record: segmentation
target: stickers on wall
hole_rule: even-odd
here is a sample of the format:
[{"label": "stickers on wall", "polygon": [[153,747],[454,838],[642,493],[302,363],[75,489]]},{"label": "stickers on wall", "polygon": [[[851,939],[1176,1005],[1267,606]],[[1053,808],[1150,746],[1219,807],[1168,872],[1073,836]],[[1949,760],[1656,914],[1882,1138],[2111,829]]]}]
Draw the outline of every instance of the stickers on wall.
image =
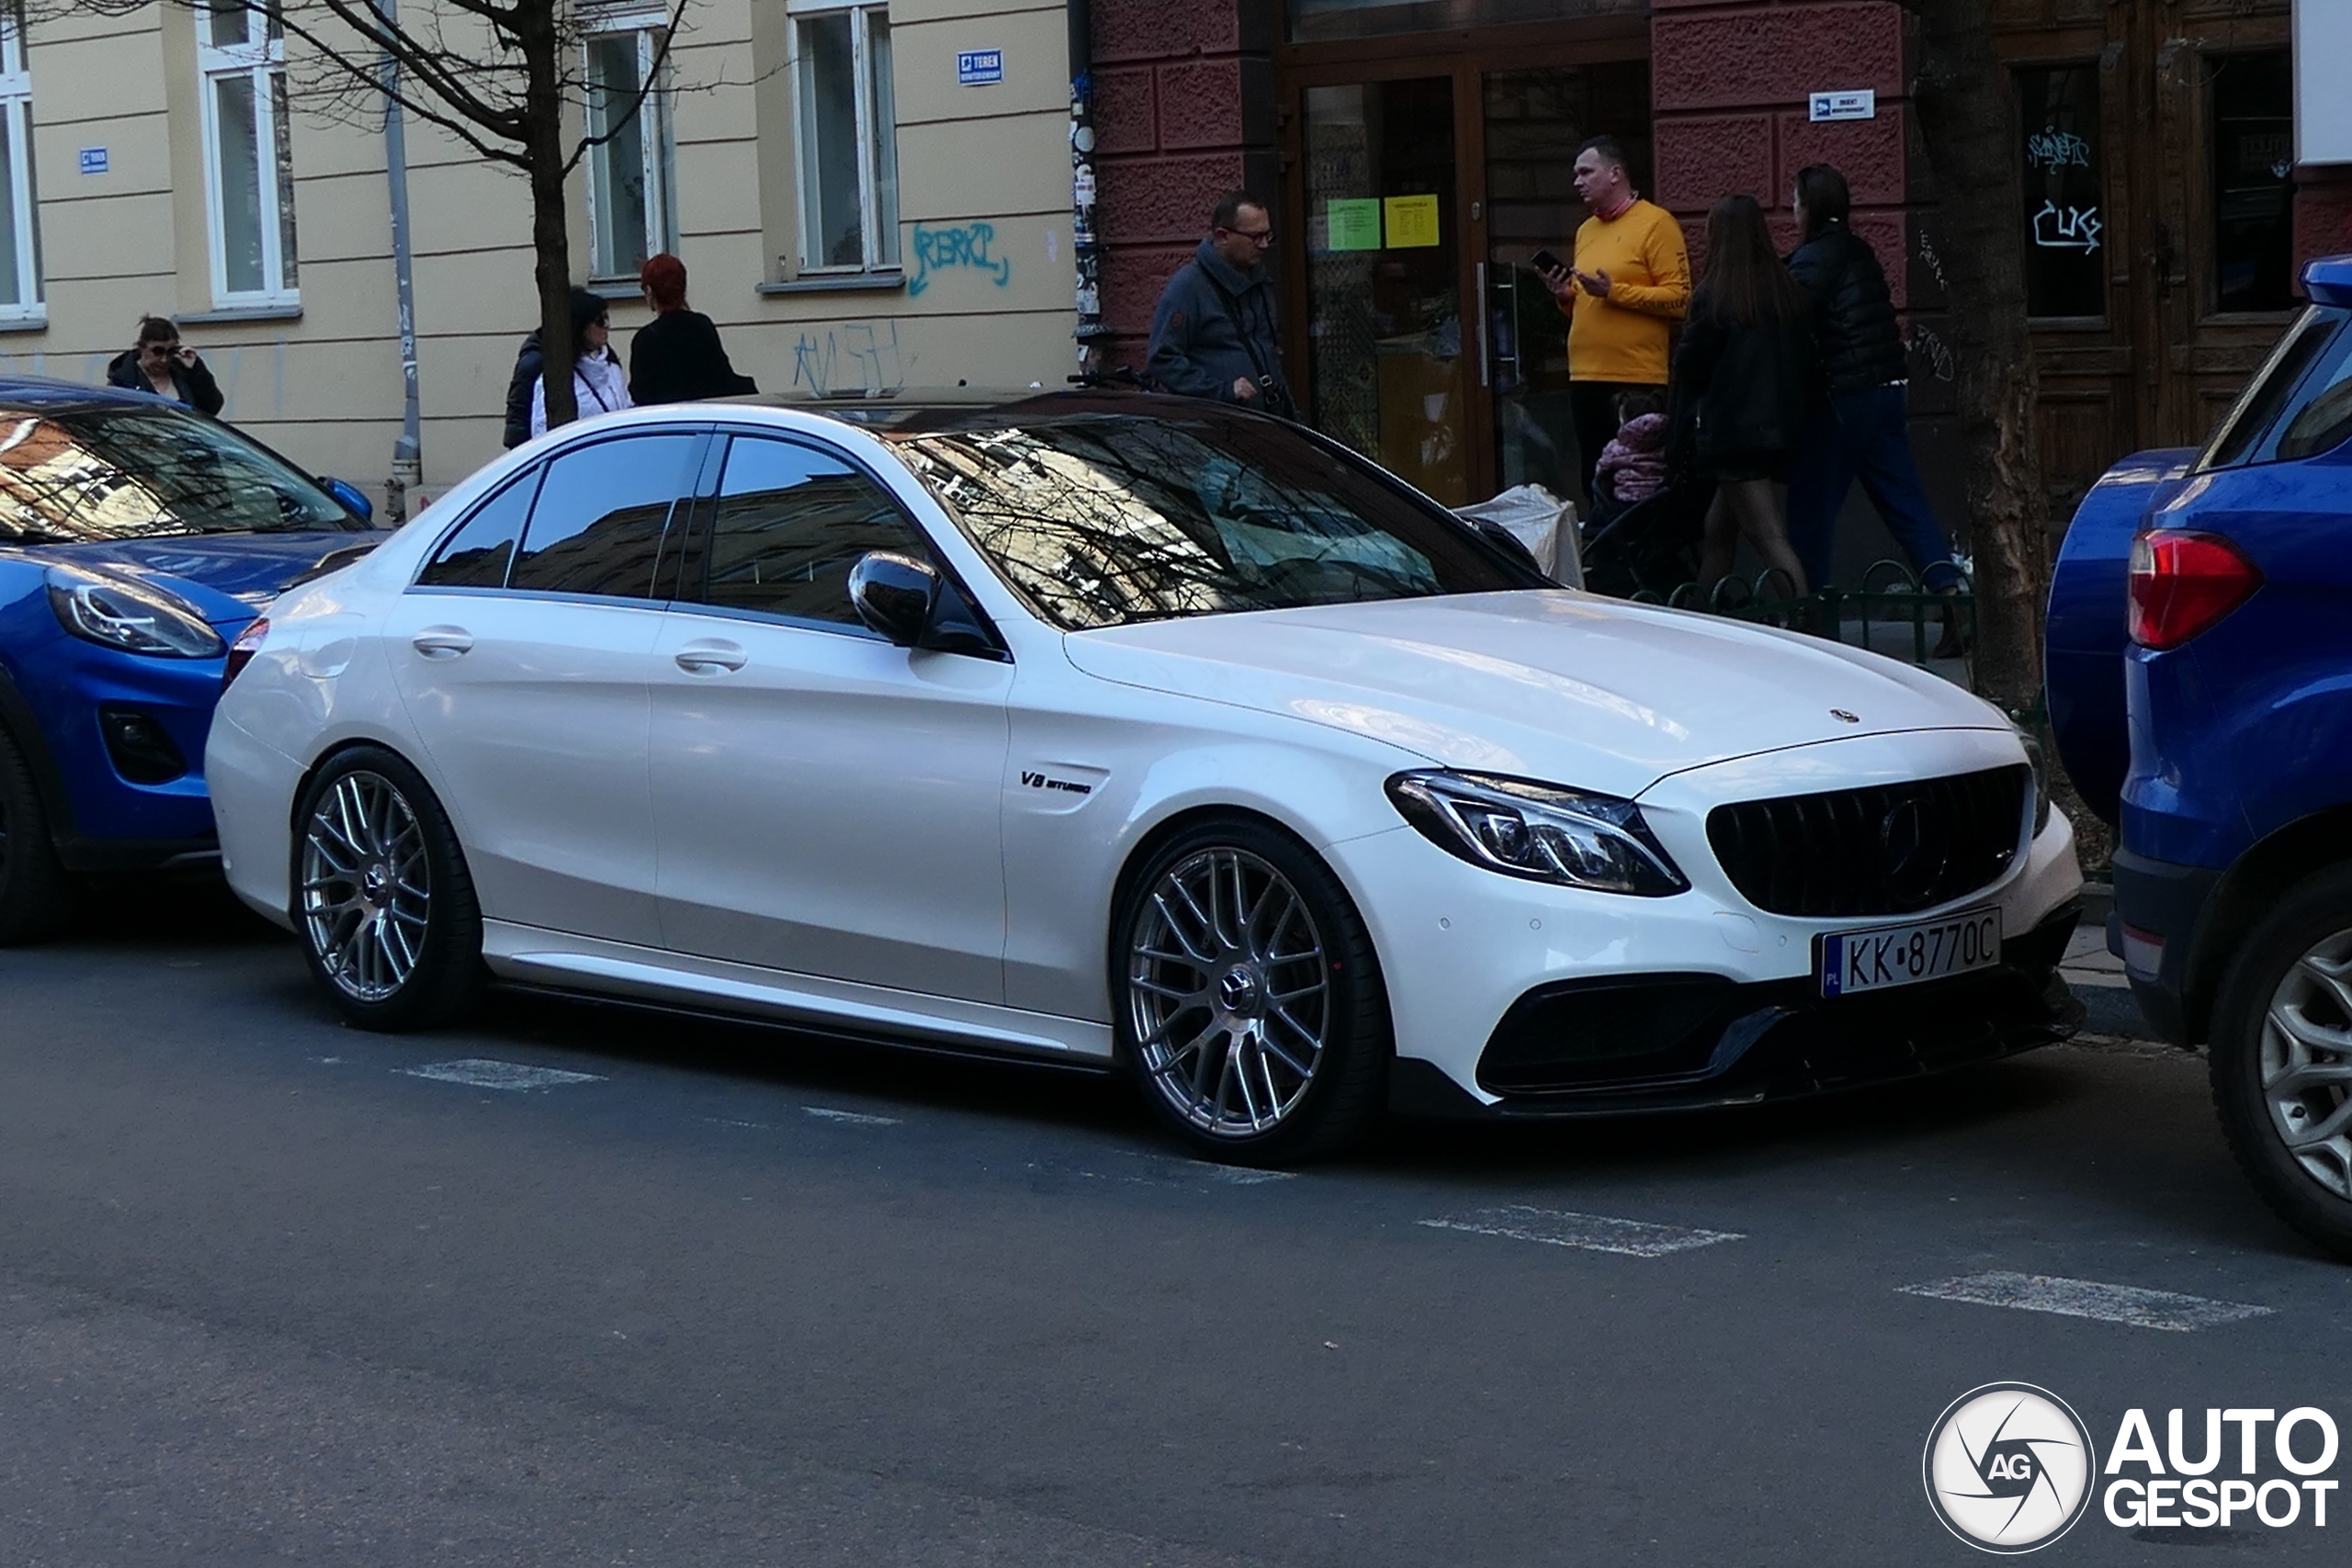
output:
[{"label": "stickers on wall", "polygon": [[1327,249],[1333,252],[1378,251],[1382,246],[1381,200],[1377,198],[1334,198],[1327,201]]},{"label": "stickers on wall", "polygon": [[1387,244],[1388,248],[1434,247],[1440,244],[1439,197],[1433,193],[1385,197],[1384,203]]}]

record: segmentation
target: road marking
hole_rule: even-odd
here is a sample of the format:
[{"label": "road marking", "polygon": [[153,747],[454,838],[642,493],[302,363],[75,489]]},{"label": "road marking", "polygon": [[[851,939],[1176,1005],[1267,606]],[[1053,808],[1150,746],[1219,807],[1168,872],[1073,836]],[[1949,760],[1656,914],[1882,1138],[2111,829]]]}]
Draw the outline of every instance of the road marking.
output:
[{"label": "road marking", "polygon": [[1417,1223],[1427,1227],[1494,1235],[1553,1246],[1652,1258],[1745,1238],[1743,1234],[1676,1226],[1566,1212],[1552,1212],[1522,1204]]},{"label": "road marking", "polygon": [[2093,1319],[2174,1332],[2187,1332],[2272,1314],[2274,1309],[2175,1292],[2064,1278],[2005,1271],[1995,1271],[1898,1288],[1898,1293]]},{"label": "road marking", "polygon": [[901,1124],[899,1118],[856,1112],[821,1106],[801,1106],[804,1114],[820,1119],[847,1124],[865,1126],[892,1126]]},{"label": "road marking", "polygon": [[395,1070],[409,1076],[481,1088],[514,1091],[536,1090],[605,1080],[598,1076],[488,1059],[469,1058]]}]

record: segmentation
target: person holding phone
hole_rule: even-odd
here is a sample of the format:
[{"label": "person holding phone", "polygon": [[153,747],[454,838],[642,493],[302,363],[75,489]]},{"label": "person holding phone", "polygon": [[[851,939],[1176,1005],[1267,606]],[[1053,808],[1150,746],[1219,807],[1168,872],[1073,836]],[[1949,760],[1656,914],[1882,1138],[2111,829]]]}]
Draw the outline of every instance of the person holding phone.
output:
[{"label": "person holding phone", "polygon": [[1618,400],[1631,390],[1662,388],[1668,382],[1668,344],[1672,324],[1684,317],[1692,291],[1688,251],[1678,221],[1634,190],[1625,152],[1616,139],[1603,135],[1589,139],[1579,147],[1573,169],[1576,188],[1589,215],[1577,231],[1570,264],[1544,250],[1532,260],[1569,320],[1570,412],[1579,450],[1580,479],[1589,506],[1600,451],[1618,429]]},{"label": "person holding phone", "polygon": [[108,365],[107,381],[111,386],[149,392],[175,400],[206,415],[218,416],[226,401],[209,370],[193,349],[183,345],[175,322],[167,317],[150,314],[141,318],[134,347],[116,356]]}]

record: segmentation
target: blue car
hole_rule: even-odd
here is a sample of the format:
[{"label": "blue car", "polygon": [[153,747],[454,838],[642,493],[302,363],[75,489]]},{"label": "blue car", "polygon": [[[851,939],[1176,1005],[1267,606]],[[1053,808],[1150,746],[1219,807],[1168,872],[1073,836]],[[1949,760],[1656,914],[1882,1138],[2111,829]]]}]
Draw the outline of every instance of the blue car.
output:
[{"label": "blue car", "polygon": [[314,479],[232,428],[150,394],[32,379],[0,379],[0,945],[39,938],[60,924],[74,881],[86,874],[218,863],[213,821],[201,772],[206,735],[233,643],[282,589],[389,537],[368,522],[365,498],[340,481]]},{"label": "blue car", "polygon": [[2094,807],[2112,812],[2120,829],[2111,940],[2151,1027],[2179,1044],[2209,1044],[2212,1091],[2234,1157],[2278,1214],[2324,1247],[2352,1258],[2352,256],[2313,262],[2304,276],[2310,304],[2200,451],[2141,454],[2112,469],[2078,512],[2054,575],[2048,648],[2049,699],[2062,758]]}]

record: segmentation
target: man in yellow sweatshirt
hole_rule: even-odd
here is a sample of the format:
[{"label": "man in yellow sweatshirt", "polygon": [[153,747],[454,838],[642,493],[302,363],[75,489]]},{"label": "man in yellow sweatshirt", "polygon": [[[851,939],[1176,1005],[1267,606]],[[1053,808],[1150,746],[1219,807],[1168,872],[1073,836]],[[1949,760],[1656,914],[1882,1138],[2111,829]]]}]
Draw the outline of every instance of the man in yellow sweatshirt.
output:
[{"label": "man in yellow sweatshirt", "polygon": [[1623,149],[1613,138],[1599,135],[1581,144],[1573,167],[1576,188],[1589,213],[1575,236],[1573,263],[1544,274],[1562,311],[1569,316],[1570,414],[1577,434],[1584,491],[1589,499],[1600,450],[1618,430],[1618,398],[1632,388],[1663,388],[1668,380],[1669,329],[1685,315],[1691,292],[1690,266],[1681,229],[1674,218],[1634,191]]}]

